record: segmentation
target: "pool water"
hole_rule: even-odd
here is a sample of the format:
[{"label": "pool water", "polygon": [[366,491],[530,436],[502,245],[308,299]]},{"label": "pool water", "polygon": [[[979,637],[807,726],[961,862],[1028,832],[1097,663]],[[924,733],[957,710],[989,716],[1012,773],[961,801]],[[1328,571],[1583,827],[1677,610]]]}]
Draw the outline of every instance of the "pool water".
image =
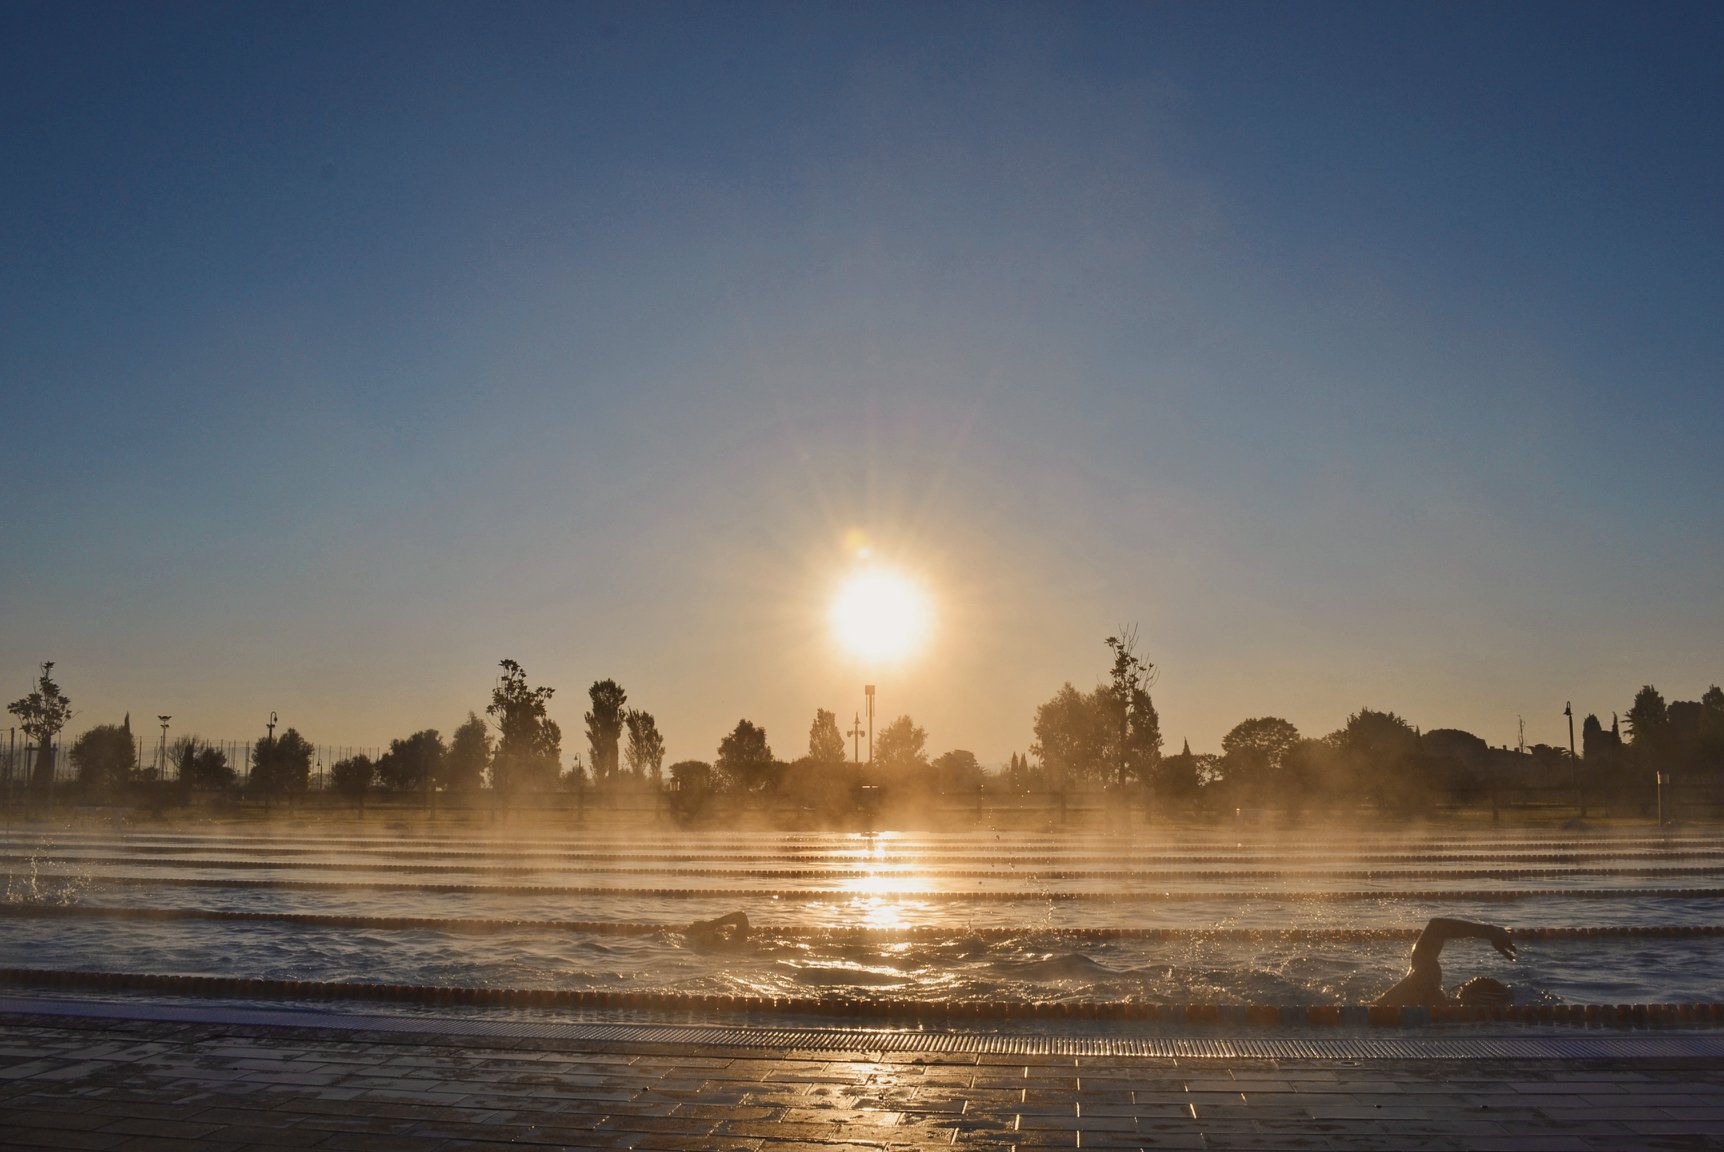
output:
[{"label": "pool water", "polygon": [[[1151,827],[1132,833],[808,834],[573,830],[565,836],[372,823],[321,832],[314,826],[211,825],[172,831],[15,827],[0,831],[4,873],[0,966],[481,987],[581,989],[816,998],[1309,1004],[1367,1002],[1404,972],[1413,931],[1434,914],[1484,920],[1520,929],[1598,927],[1664,929],[1724,924],[1724,834],[1419,833],[1317,849],[1311,841]],[[1723,937],[1652,935],[1524,938],[1514,965],[1481,941],[1453,941],[1443,955],[1449,984],[1486,974],[1512,984],[1521,1003],[1724,1002]],[[743,944],[700,943],[681,930],[691,921],[744,910],[755,931]],[[174,919],[125,917],[114,909],[172,911]]]}]

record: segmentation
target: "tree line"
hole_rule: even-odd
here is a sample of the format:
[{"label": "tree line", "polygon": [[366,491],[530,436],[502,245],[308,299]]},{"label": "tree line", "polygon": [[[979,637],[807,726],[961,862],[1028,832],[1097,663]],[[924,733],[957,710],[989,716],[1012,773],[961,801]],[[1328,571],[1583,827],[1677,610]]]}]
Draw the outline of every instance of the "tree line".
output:
[{"label": "tree line", "polygon": [[[712,760],[687,759],[665,766],[665,743],[652,713],[629,707],[627,692],[612,678],[593,682],[585,715],[586,750],[564,765],[561,727],[547,715],[554,688],[531,685],[520,663],[504,659],[483,716],[471,711],[447,739],[430,727],[393,740],[379,756],[347,756],[330,765],[329,787],[359,805],[375,793],[412,797],[489,795],[502,804],[550,790],[669,793],[678,812],[694,816],[720,796],[780,802],[825,818],[881,802],[944,795],[1070,793],[1108,787],[1169,809],[1304,808],[1363,802],[1394,813],[1490,801],[1504,783],[1573,788],[1578,799],[1642,782],[1653,770],[1724,783],[1724,690],[1712,685],[1697,701],[1668,702],[1649,684],[1607,729],[1595,714],[1584,717],[1579,758],[1558,747],[1494,748],[1472,733],[1450,728],[1421,730],[1394,713],[1361,708],[1330,734],[1309,738],[1283,717],[1243,719],[1222,738],[1220,752],[1163,754],[1160,719],[1150,694],[1158,669],[1138,653],[1134,629],[1105,639],[1112,661],[1108,678],[1086,693],[1067,682],[1036,710],[1029,754],[1013,753],[1001,771],[990,772],[965,748],[931,755],[926,730],[902,714],[874,733],[871,761],[848,755],[835,712],[816,708],[804,754],[785,761],[774,754],[765,729],[745,717],[720,739]],[[271,803],[309,790],[315,747],[292,726],[249,747],[243,780],[224,750],[189,734],[166,748],[166,772],[143,767],[129,718],[84,731],[70,749],[79,788],[88,797],[114,796],[135,788],[245,794]],[[31,789],[44,789],[53,768],[55,739],[73,714],[47,663],[26,696],[8,706],[36,751]]]}]

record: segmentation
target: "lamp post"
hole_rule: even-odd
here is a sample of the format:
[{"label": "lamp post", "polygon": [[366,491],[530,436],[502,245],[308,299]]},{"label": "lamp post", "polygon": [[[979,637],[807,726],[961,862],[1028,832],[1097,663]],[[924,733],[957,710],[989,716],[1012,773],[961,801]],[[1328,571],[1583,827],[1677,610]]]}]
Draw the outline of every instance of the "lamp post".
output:
[{"label": "lamp post", "polygon": [[165,781],[166,775],[166,757],[165,744],[171,715],[158,714],[158,718],[161,728],[161,734],[158,752],[157,775],[157,781]]},{"label": "lamp post", "polygon": [[1565,702],[1564,714],[1567,719],[1574,790],[1580,818],[1584,820],[1587,810],[1581,781],[1579,760],[1576,756],[1572,706],[1571,702]]}]

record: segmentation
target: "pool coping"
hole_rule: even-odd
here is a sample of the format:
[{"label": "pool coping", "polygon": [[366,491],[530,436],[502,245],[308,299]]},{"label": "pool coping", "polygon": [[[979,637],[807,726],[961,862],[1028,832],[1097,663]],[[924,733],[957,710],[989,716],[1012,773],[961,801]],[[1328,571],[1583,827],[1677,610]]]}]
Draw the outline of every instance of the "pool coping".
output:
[{"label": "pool coping", "polygon": [[349,1033],[421,1043],[441,1037],[453,1041],[536,1041],[579,1046],[596,1044],[663,1048],[1000,1056],[1280,1059],[1335,1061],[1561,1060],[1566,1061],[1716,1061],[1724,1058],[1724,1033],[1704,1031],[1646,1033],[1488,1032],[1438,1036],[1411,1034],[1239,1035],[1101,1032],[1075,1027],[984,1032],[961,1029],[877,1028],[837,1025],[619,1020],[597,1014],[581,1019],[533,1020],[431,1015],[391,1015],[105,999],[66,999],[0,995],[0,1016],[127,1021]]}]

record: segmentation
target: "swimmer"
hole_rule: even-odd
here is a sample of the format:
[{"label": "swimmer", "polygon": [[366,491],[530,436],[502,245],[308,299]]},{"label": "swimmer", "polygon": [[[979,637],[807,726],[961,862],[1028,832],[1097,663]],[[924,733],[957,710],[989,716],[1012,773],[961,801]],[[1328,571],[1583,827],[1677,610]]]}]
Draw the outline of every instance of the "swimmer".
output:
[{"label": "swimmer", "polygon": [[710,945],[727,944],[737,944],[747,940],[750,934],[750,925],[745,912],[737,911],[709,920],[695,921],[688,926],[686,933],[691,942]]},{"label": "swimmer", "polygon": [[1500,953],[1514,962],[1517,950],[1507,931],[1501,927],[1452,918],[1432,918],[1414,944],[1407,974],[1373,1002],[1381,1006],[1443,1006],[1457,1003],[1472,1006],[1507,1004],[1513,996],[1509,987],[1489,977],[1476,977],[1460,986],[1452,997],[1444,990],[1439,959],[1444,944],[1451,939],[1476,938],[1488,940]]}]

